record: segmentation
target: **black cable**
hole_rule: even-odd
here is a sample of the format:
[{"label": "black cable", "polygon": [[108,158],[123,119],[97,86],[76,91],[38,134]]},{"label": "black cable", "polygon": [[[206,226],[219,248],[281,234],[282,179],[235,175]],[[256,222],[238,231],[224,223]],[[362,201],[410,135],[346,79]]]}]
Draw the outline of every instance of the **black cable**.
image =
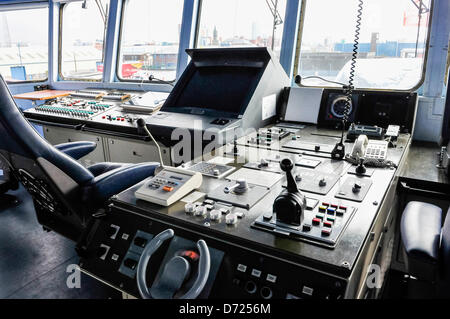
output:
[{"label": "black cable", "polygon": [[358,0],[357,20],[356,23],[355,34],[353,46],[351,63],[350,68],[348,86],[344,90],[346,97],[346,101],[343,120],[343,126],[342,130],[344,133],[346,122],[347,124],[351,106],[354,87],[355,71],[358,53],[360,36],[363,5],[363,0]]},{"label": "black cable", "polygon": [[342,125],[341,138],[334,148],[331,154],[332,158],[336,160],[343,160],[345,156],[345,152],[344,137],[346,125],[348,121],[352,101],[354,86],[355,74],[356,62],[358,53],[360,36],[363,5],[363,0],[358,0],[358,6],[354,40],[352,54],[350,69],[348,86],[344,86],[344,91],[346,98],[345,108],[342,120]]},{"label": "black cable", "polygon": [[171,85],[169,86],[174,87],[174,84],[170,82],[157,78],[153,75],[150,75],[149,77],[149,81],[152,82],[156,81],[160,82],[164,84]]},{"label": "black cable", "polygon": [[343,88],[347,87],[347,85],[343,83],[335,81],[329,80],[320,76],[310,76],[302,77],[299,75],[298,74],[295,78],[295,82],[296,84],[300,84],[302,80],[313,79],[319,79],[325,82],[326,82],[339,85],[343,87]]}]

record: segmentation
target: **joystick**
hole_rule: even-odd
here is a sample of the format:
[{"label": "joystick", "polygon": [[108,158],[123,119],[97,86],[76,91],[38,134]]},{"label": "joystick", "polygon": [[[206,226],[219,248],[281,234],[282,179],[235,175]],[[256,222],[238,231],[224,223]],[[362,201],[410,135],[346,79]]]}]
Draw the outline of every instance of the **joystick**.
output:
[{"label": "joystick", "polygon": [[355,171],[358,176],[361,176],[365,174],[367,170],[366,169],[366,168],[364,164],[364,158],[360,158],[359,161],[358,165],[355,170]]},{"label": "joystick", "polygon": [[280,162],[280,167],[286,174],[287,182],[287,186],[275,200],[273,206],[273,211],[276,216],[278,221],[286,224],[298,226],[302,223],[304,215],[303,213],[306,208],[306,198],[299,190],[292,174],[292,170],[294,167],[293,160],[286,158]]}]

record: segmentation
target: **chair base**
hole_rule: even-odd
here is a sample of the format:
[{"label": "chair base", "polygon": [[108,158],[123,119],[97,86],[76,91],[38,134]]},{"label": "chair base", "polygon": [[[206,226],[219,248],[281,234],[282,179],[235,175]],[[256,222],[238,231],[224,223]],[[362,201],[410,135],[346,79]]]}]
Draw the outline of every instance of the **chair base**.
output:
[{"label": "chair base", "polygon": [[407,281],[407,285],[408,289],[407,296],[408,299],[432,299],[437,297],[437,286],[431,282],[427,281],[419,280],[413,277],[408,276]]},{"label": "chair base", "polygon": [[0,209],[5,209],[13,206],[17,206],[20,202],[20,200],[15,196],[7,194],[1,194],[0,197]]}]

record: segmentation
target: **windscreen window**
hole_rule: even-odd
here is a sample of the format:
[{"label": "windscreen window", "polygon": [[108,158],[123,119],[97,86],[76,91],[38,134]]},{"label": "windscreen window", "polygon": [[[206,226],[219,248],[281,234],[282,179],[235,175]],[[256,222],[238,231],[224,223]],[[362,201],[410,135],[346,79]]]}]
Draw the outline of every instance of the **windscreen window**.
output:
[{"label": "windscreen window", "polygon": [[32,9],[28,9],[0,12],[0,73],[9,82],[44,81],[48,78],[48,8],[36,8]]},{"label": "windscreen window", "polygon": [[109,10],[109,0],[88,0],[67,3],[62,7],[62,11],[60,63],[60,70],[62,78],[68,80],[86,80],[97,81],[102,80],[104,64],[104,47],[106,32]]},{"label": "windscreen window", "polygon": [[286,7],[286,0],[202,0],[201,13],[199,20],[199,27],[197,35],[196,47],[201,48],[218,47],[222,48],[231,47],[267,47],[272,49],[279,59],[280,55]]},{"label": "windscreen window", "polygon": [[117,73],[118,77],[122,80],[135,81],[148,81],[151,75],[155,81],[161,80],[170,82],[175,80],[178,60],[179,44],[184,1],[178,0],[128,0],[124,4],[119,59]]},{"label": "windscreen window", "polygon": [[[363,5],[358,55],[356,65],[354,86],[358,88],[377,89],[410,90],[420,85],[422,81],[426,54],[431,2],[430,0],[366,0]],[[296,68],[297,73],[302,77],[301,85],[308,86],[335,87],[340,85],[327,82],[319,78],[346,84],[348,83],[358,9],[358,0],[307,0],[304,15]]]}]

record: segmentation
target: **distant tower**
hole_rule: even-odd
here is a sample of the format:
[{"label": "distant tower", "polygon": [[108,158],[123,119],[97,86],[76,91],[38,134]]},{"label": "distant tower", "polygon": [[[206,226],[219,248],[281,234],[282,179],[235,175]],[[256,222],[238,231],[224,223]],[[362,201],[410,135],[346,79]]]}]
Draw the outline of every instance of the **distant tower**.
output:
[{"label": "distant tower", "polygon": [[1,20],[0,43],[0,47],[10,47],[12,46],[10,33],[8,24],[7,17],[5,13],[0,13]]},{"label": "distant tower", "polygon": [[218,31],[216,27],[217,26],[214,26],[213,37],[212,45],[219,45],[218,36]]},{"label": "distant tower", "polygon": [[377,43],[379,38],[379,34],[378,32],[374,32],[371,34],[370,51],[371,52],[376,53],[377,51]]}]

